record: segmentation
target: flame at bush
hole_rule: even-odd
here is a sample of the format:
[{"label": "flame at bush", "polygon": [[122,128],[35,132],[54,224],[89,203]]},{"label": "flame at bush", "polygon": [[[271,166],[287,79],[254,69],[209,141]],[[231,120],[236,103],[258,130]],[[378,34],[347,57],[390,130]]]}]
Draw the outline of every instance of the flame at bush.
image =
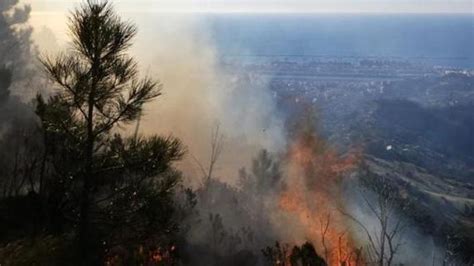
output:
[{"label": "flame at bush", "polygon": [[357,248],[346,223],[346,218],[339,212],[345,208],[342,199],[342,178],[357,166],[359,156],[357,151],[350,151],[342,155],[332,148],[316,133],[312,116],[307,116],[303,123],[298,124],[293,139],[289,144],[285,158],[287,175],[286,184],[279,197],[279,206],[281,210],[291,214],[297,225],[303,228],[303,232],[307,239],[301,239],[301,241],[309,240],[314,244],[319,255],[325,258],[329,265],[358,265],[362,264],[361,250]]}]

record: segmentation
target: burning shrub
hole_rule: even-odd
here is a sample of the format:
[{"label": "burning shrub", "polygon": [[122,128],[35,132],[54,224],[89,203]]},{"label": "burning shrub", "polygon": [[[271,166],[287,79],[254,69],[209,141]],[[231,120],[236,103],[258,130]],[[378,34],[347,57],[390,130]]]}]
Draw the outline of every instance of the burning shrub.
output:
[{"label": "burning shrub", "polygon": [[279,204],[281,210],[294,215],[292,219],[296,222],[296,226],[302,227],[305,235],[308,239],[317,244],[316,248],[324,256],[326,261],[332,265],[347,264],[354,262],[357,249],[353,238],[347,229],[346,218],[338,211],[344,208],[342,190],[342,178],[348,173],[356,168],[358,161],[358,152],[350,151],[341,155],[316,133],[311,111],[301,121],[293,135],[293,140],[289,145],[285,158],[287,174],[285,181],[285,188],[280,195]]}]

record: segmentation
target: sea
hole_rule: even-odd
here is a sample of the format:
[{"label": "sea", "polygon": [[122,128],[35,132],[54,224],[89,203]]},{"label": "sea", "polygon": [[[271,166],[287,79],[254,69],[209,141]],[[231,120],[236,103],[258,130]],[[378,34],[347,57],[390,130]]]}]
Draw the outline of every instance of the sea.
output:
[{"label": "sea", "polygon": [[220,56],[246,58],[250,60],[262,60],[280,57],[350,60],[356,60],[360,58],[380,58],[414,62],[455,68],[474,69],[474,14],[468,14],[239,14],[228,13],[224,14],[210,14],[202,15],[201,19],[210,31],[211,37],[215,40]]}]

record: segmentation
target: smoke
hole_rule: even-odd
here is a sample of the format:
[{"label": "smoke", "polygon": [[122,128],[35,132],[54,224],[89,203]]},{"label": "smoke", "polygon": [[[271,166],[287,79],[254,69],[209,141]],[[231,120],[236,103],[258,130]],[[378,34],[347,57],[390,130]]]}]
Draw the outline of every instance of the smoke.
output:
[{"label": "smoke", "polygon": [[[245,238],[244,228],[256,230],[252,243],[240,246],[254,250],[276,240],[296,244],[310,240],[315,246],[319,254],[334,265],[341,262],[356,263],[368,258],[356,254],[358,249],[366,247],[368,241],[365,235],[345,217],[341,214],[341,210],[348,210],[370,228],[376,228],[375,215],[362,210],[363,204],[362,200],[342,194],[343,176],[356,168],[359,151],[350,151],[345,156],[341,156],[315,133],[314,117],[310,116],[295,128],[296,134],[287,135],[283,119],[276,107],[276,101],[268,86],[269,80],[233,69],[226,68],[220,61],[220,53],[217,49],[207,23],[202,17],[164,15],[159,18],[144,16],[138,20],[140,32],[134,52],[147,75],[159,78],[163,85],[163,96],[147,106],[139,129],[146,134],[171,134],[178,137],[187,145],[188,157],[180,166],[185,173],[187,185],[200,185],[199,163],[206,167],[210,161],[212,132],[218,124],[223,138],[223,151],[218,160],[213,176],[217,181],[210,185],[207,196],[201,198],[198,208],[201,215],[201,223],[195,225],[188,235],[189,243],[207,245],[212,249],[236,248],[235,235],[241,234],[240,238]],[[266,192],[254,190],[250,193],[236,188],[238,168],[249,165],[251,159],[262,149],[266,149],[282,162],[283,176],[277,187],[266,186]],[[425,262],[428,257],[439,263],[439,249],[430,237],[423,234],[414,227],[405,232],[403,239],[404,243],[398,252],[397,263]],[[213,246],[213,234],[225,232],[229,241]],[[323,233],[326,223],[327,231]]]},{"label": "smoke", "polygon": [[49,28],[45,26],[40,27],[42,28],[37,29],[33,32],[33,36],[35,41],[35,43],[40,49],[40,53],[43,55],[54,55],[58,53],[62,49],[59,44],[57,40],[57,38],[53,31]]},{"label": "smoke", "polygon": [[[434,237],[423,232],[418,225],[398,209],[392,208],[387,210],[390,213],[387,216],[387,230],[391,233],[395,232],[395,227],[399,222],[403,226],[395,236],[393,244],[399,246],[394,257],[393,265],[446,265],[446,249],[435,242]],[[345,200],[346,210],[356,219],[367,228],[372,237],[376,237],[381,236],[382,227],[378,215],[380,215],[380,209],[377,203],[382,196],[364,188],[356,180],[351,180],[345,184]],[[369,240],[366,232],[357,223],[352,223],[349,227],[356,241],[366,249],[369,249]],[[368,206],[368,201],[376,210],[376,212]],[[380,245],[377,241],[376,245]],[[388,248],[386,248],[388,254]]]},{"label": "smoke", "polygon": [[235,184],[237,170],[248,162],[257,151],[264,148],[274,152],[280,151],[285,145],[283,121],[279,116],[273,96],[269,90],[267,81],[235,70],[225,69],[219,59],[219,52],[213,42],[212,35],[203,19],[194,17],[173,15],[165,15],[159,18],[147,18],[140,20],[148,25],[139,27],[140,31],[135,49],[144,72],[153,77],[158,77],[163,84],[163,96],[146,107],[145,115],[140,125],[142,131],[146,133],[172,134],[180,138],[188,147],[188,157],[183,166],[191,175],[198,175],[195,159],[204,165],[208,165],[211,145],[211,133],[218,124],[223,138],[223,150],[216,167],[215,177],[225,179],[227,183]]},{"label": "smoke", "polygon": [[27,158],[31,158],[42,150],[41,137],[38,133],[35,114],[32,107],[29,103],[35,94],[34,88],[39,84],[35,63],[36,49],[32,42],[32,29],[28,23],[29,15],[31,10],[29,6],[19,4],[18,0],[0,1],[0,188],[0,194],[5,197],[20,193],[23,188],[20,176],[26,175],[28,166]]},{"label": "smoke", "polygon": [[28,106],[23,102],[27,102],[31,99],[32,89],[36,77],[35,60],[36,51],[31,39],[32,29],[28,24],[29,15],[31,10],[28,5],[20,5],[18,0],[10,0],[0,2],[0,135],[5,132],[14,124],[18,125],[24,123],[34,116]]},{"label": "smoke", "polygon": [[[139,34],[132,52],[140,64],[143,73],[162,82],[163,94],[159,99],[147,105],[138,129],[145,134],[173,135],[181,139],[187,147],[188,156],[179,166],[184,172],[186,185],[197,186],[203,184],[199,164],[205,167],[210,163],[212,132],[218,126],[223,138],[223,149],[213,173],[214,180],[199,203],[198,209],[201,215],[200,223],[193,224],[193,229],[188,236],[194,244],[205,243],[216,248],[235,248],[236,234],[249,235],[245,228],[251,228],[258,231],[247,246],[257,249],[276,240],[298,244],[310,239],[316,246],[319,254],[332,262],[341,262],[341,248],[346,257],[355,249],[366,244],[367,239],[355,226],[351,226],[338,210],[351,210],[352,214],[370,227],[375,227],[375,217],[362,208],[363,202],[356,197],[348,196],[352,200],[341,202],[346,195],[342,195],[342,177],[357,165],[357,152],[342,157],[314,132],[314,123],[303,124],[294,136],[287,134],[283,117],[277,109],[276,100],[268,85],[270,80],[234,69],[230,69],[220,61],[220,54],[207,21],[201,17],[146,13],[142,13],[132,19],[138,24]],[[250,168],[251,160],[261,149],[265,149],[282,163],[283,175],[276,185],[265,185],[264,189],[246,190],[237,188],[238,170],[243,166]],[[420,265],[419,260],[439,253],[432,240],[414,229],[410,229],[408,238],[399,253],[404,255],[400,263]],[[225,245],[212,244],[212,234],[221,233],[226,229],[232,231],[226,235],[231,240]],[[321,228],[328,221],[327,244],[323,244]],[[254,178],[259,178],[258,173],[252,173]],[[250,241],[246,238],[240,237],[241,241]],[[240,177],[248,175],[241,172]],[[418,248],[424,244],[425,249]],[[421,253],[410,253],[414,250]]]},{"label": "smoke", "polygon": [[0,71],[5,70],[9,71],[11,76],[11,82],[5,88],[5,83],[0,84],[0,95],[2,91],[9,90],[12,95],[19,96],[24,99],[29,97],[27,94],[32,91],[29,87],[32,83],[35,72],[35,68],[34,64],[35,60],[34,56],[36,52],[32,42],[32,28],[28,25],[28,21],[31,10],[30,6],[26,5],[20,5],[18,0],[3,1],[0,5]]}]

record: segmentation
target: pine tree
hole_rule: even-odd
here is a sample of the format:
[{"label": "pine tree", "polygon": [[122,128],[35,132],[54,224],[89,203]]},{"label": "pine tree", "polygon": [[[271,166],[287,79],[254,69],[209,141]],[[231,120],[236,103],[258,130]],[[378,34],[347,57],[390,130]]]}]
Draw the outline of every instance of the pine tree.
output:
[{"label": "pine tree", "polygon": [[135,26],[120,19],[107,1],[89,0],[74,12],[70,20],[71,45],[72,51],[53,59],[47,58],[42,60],[46,73],[57,86],[58,92],[46,101],[39,95],[37,113],[41,119],[50,163],[53,167],[53,173],[47,182],[50,202],[56,202],[64,219],[73,221],[80,250],[86,264],[98,257],[93,252],[100,251],[99,244],[103,246],[102,251],[114,245],[128,244],[143,241],[161,241],[162,239],[149,239],[155,236],[160,238],[176,230],[176,224],[172,221],[173,207],[172,201],[173,189],[179,182],[179,174],[172,166],[172,162],[180,159],[183,154],[182,144],[175,138],[154,136],[147,138],[136,136],[129,137],[118,134],[118,127],[138,121],[142,113],[143,105],[160,95],[161,85],[149,78],[139,79],[136,62],[126,53],[136,32]]}]

